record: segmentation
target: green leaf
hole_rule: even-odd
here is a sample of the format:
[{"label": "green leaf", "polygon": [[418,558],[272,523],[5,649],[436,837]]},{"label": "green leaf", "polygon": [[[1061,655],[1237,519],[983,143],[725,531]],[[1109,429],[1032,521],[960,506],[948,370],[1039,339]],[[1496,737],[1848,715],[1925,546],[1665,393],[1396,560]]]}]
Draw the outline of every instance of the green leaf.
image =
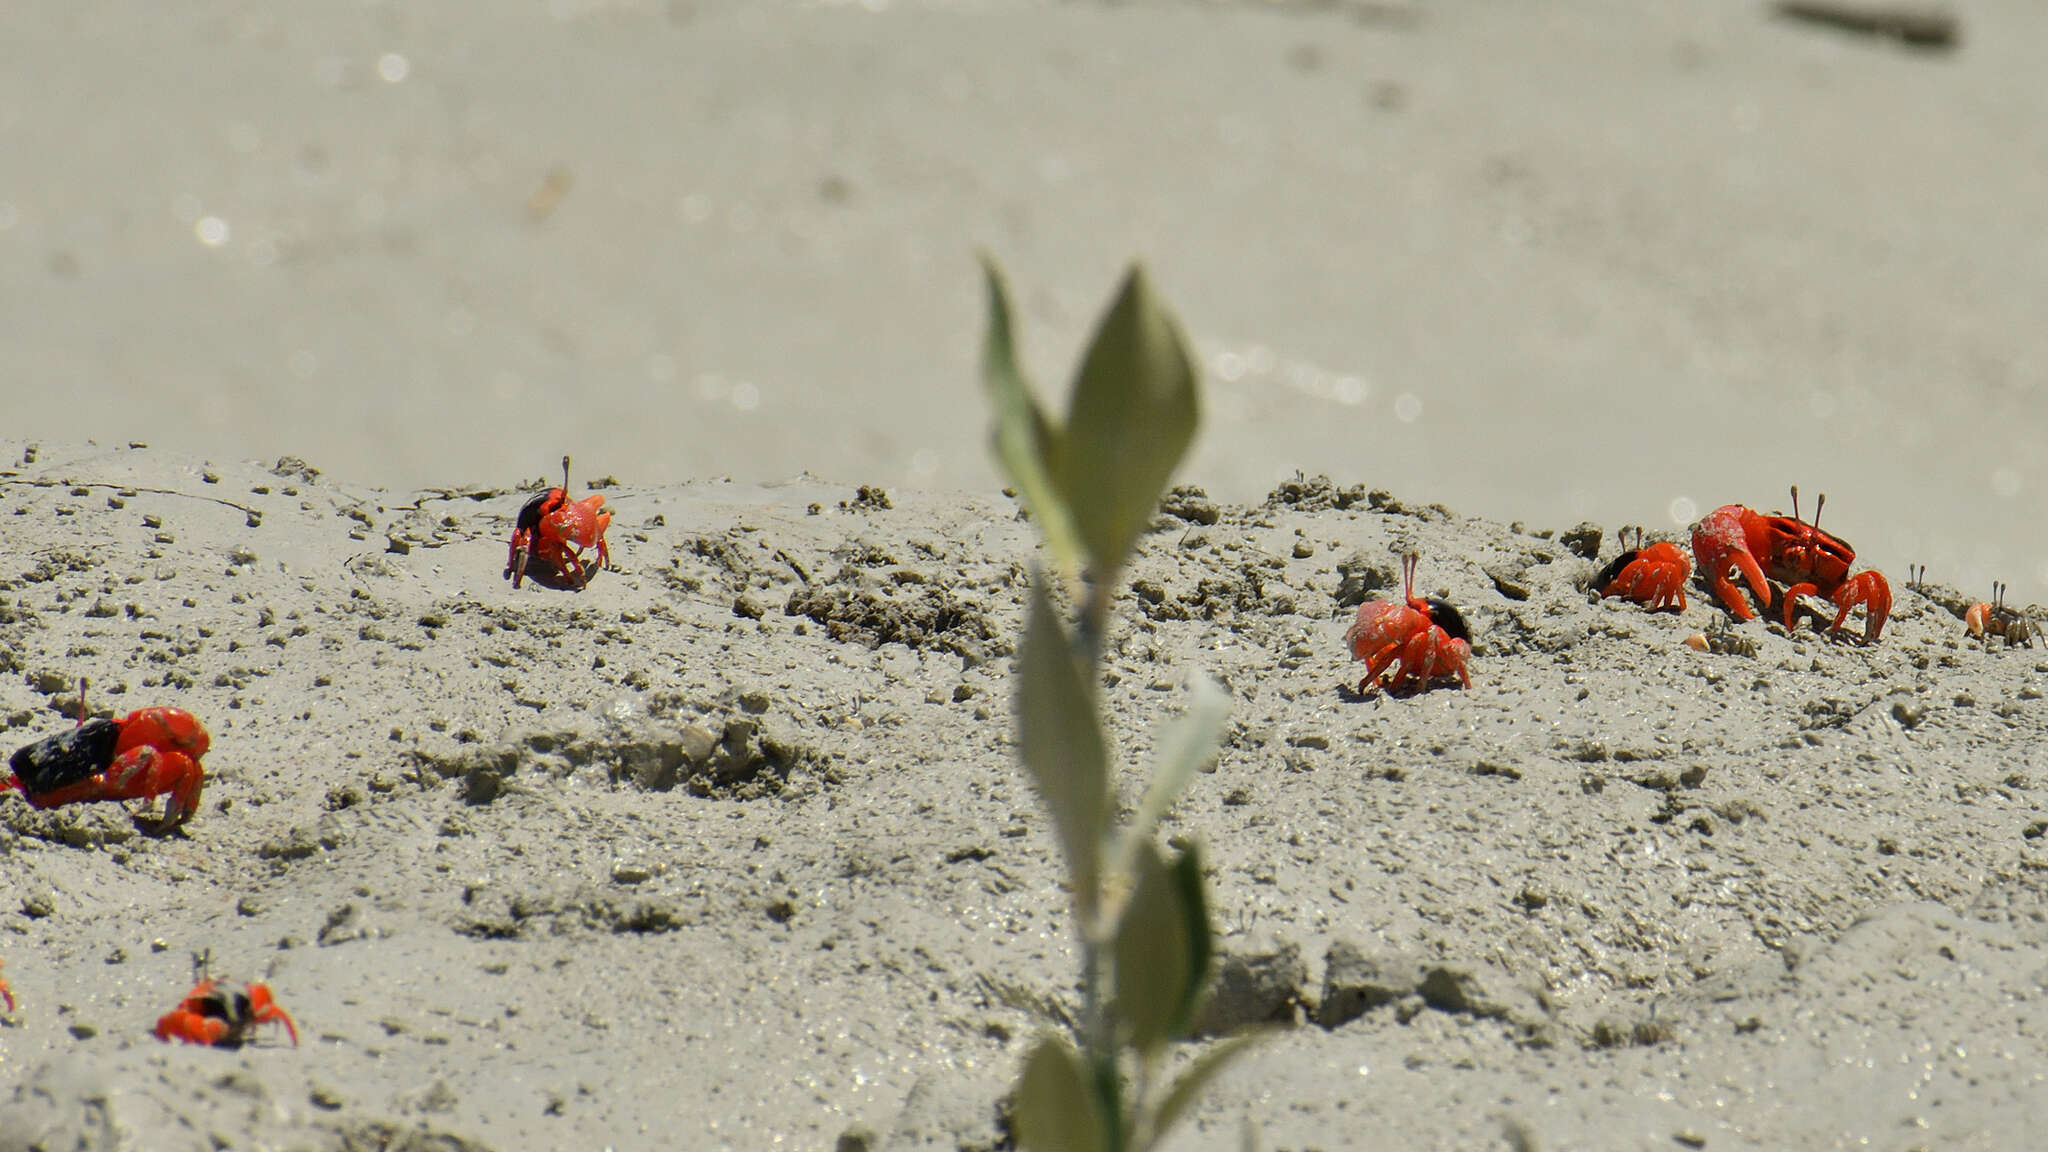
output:
[{"label": "green leaf", "polygon": [[1018,653],[1018,705],[1021,758],[1050,810],[1064,849],[1083,933],[1093,933],[1100,894],[1101,858],[1111,814],[1107,754],[1096,711],[1092,682],[1076,659],[1074,647],[1046,593],[1044,572],[1034,570],[1026,631]]},{"label": "green leaf", "polygon": [[[1148,1127],[1150,1138],[1141,1148],[1148,1148],[1161,1141],[1192,1108],[1202,1093],[1229,1063],[1266,1035],[1267,1029],[1254,1028],[1238,1032],[1213,1044],[1192,1061],[1157,1109]],[[1256,1146],[1248,1125],[1246,1135],[1247,1147]]]},{"label": "green leaf", "polygon": [[1028,1058],[1014,1098],[1014,1116],[1021,1145],[1036,1152],[1100,1152],[1108,1146],[1108,1129],[1081,1054],[1061,1038],[1048,1036],[1041,1039]]},{"label": "green leaf", "polygon": [[1097,582],[1113,582],[1139,535],[1150,521],[1170,477],[1193,441],[1199,420],[1197,374],[1175,320],[1156,302],[1142,269],[1134,266],[1096,331],[1074,384],[1064,431],[1053,455],[1053,474],[1090,561],[1090,574]]},{"label": "green leaf", "polygon": [[1207,939],[1200,950],[1190,947],[1194,913],[1200,911],[1199,887],[1191,907],[1178,874],[1180,861],[1170,868],[1153,844],[1146,842],[1139,845],[1133,859],[1134,889],[1122,912],[1114,941],[1115,1013],[1130,1043],[1149,1058],[1183,1030],[1204,970],[1195,966],[1199,953],[1206,953]]},{"label": "green leaf", "polygon": [[1210,991],[1210,973],[1214,955],[1213,933],[1210,926],[1199,849],[1191,844],[1174,861],[1170,874],[1184,917],[1184,959],[1188,974],[1186,989],[1171,1025],[1171,1035],[1178,1036],[1184,1034],[1197,1009]]},{"label": "green leaf", "polygon": [[1124,830],[1121,850],[1114,871],[1128,873],[1137,843],[1150,841],[1157,826],[1197,770],[1214,757],[1230,701],[1222,688],[1210,677],[1201,674],[1193,685],[1187,710],[1172,722],[1159,742],[1147,791],[1132,823]]},{"label": "green leaf", "polygon": [[994,448],[1000,463],[1045,537],[1057,568],[1068,575],[1076,571],[1081,552],[1070,512],[1055,483],[1052,462],[1058,451],[1059,430],[1051,425],[1035,398],[1018,361],[1012,334],[1011,313],[1002,274],[992,258],[982,255],[989,297],[988,329],[983,352],[982,377],[995,411]]}]

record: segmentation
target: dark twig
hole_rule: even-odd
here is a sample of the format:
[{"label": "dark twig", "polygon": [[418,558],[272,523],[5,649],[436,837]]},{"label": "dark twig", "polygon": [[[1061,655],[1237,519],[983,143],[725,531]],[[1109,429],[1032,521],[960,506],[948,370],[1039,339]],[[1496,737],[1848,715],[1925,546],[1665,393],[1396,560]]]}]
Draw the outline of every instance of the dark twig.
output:
[{"label": "dark twig", "polygon": [[1779,0],[1774,11],[1783,18],[1871,36],[1889,37],[1913,47],[1934,50],[1952,50],[1960,43],[1960,19],[1944,6],[1929,4],[1882,4],[1856,3],[1849,0]]}]

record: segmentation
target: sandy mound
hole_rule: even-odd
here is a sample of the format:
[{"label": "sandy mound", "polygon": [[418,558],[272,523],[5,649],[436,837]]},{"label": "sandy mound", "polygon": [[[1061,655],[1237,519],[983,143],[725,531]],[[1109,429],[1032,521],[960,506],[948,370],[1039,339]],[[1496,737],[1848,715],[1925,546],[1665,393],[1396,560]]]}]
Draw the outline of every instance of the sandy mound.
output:
[{"label": "sandy mound", "polygon": [[[203,809],[180,836],[144,838],[115,804],[37,811],[0,797],[0,959],[22,1005],[0,1032],[0,1147],[741,1147],[1002,1145],[996,1101],[1031,1035],[1069,1019],[1074,973],[1054,843],[1011,751],[1007,672],[1035,537],[1007,502],[821,483],[606,488],[617,567],[575,595],[500,580],[517,490],[387,492],[339,483],[302,464],[201,463],[159,450],[0,443],[0,710],[12,748],[65,728],[82,674],[103,713],[174,702],[202,717],[214,737]],[[1698,599],[1678,618],[1590,600],[1583,588],[1615,543],[1466,519],[1440,507],[1306,478],[1247,508],[1176,495],[1142,546],[1111,635],[1104,697],[1133,764],[1198,673],[1221,677],[1235,697],[1228,744],[1166,826],[1207,843],[1228,985],[1210,1024],[1297,1019],[1228,1078],[1179,1146],[1218,1145],[1249,1115],[1270,1147],[1573,1146],[2017,1146],[2037,1106],[2048,887],[2043,877],[2041,653],[1966,643],[1953,592],[1905,588],[1882,645],[1858,648],[1749,623],[1716,653],[1684,645],[1723,617]],[[1406,546],[1475,628],[1474,691],[1362,698],[1340,642],[1350,601],[1385,594]],[[147,1031],[189,986],[196,952],[224,976],[269,982],[305,1037],[227,1052],[158,1045]]]}]

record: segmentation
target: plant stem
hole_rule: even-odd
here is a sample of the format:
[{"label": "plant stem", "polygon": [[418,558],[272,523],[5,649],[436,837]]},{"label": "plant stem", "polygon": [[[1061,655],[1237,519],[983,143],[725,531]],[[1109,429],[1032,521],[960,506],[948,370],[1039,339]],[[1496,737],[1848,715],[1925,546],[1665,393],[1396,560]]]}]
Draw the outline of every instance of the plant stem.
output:
[{"label": "plant stem", "polygon": [[1138,1060],[1130,1112],[1131,1134],[1126,1147],[1144,1152],[1156,1143],[1158,1134],[1154,1130],[1149,1107],[1150,1090],[1157,1071],[1157,1062],[1154,1056],[1141,1050],[1138,1054]]},{"label": "plant stem", "polygon": [[1106,1021],[1100,989],[1100,950],[1090,932],[1084,928],[1082,935],[1082,974],[1084,999],[1080,1041],[1092,1059],[1104,1048],[1103,1037]]},{"label": "plant stem", "polygon": [[[1130,1135],[1124,1110],[1114,1022],[1103,990],[1105,951],[1115,932],[1114,925],[1104,922],[1106,902],[1101,891],[1095,892],[1095,916],[1080,918],[1079,930],[1082,946],[1083,1010],[1082,1043],[1111,1123],[1106,1135],[1108,1152],[1124,1152]],[[1105,641],[1113,581],[1090,578],[1075,634],[1075,654],[1088,670],[1092,695]],[[1114,785],[1104,802],[1114,804]]]},{"label": "plant stem", "polygon": [[1101,579],[1092,573],[1083,579],[1087,587],[1081,618],[1077,621],[1076,632],[1077,653],[1091,670],[1100,662],[1105,643],[1114,573],[1109,580]]}]

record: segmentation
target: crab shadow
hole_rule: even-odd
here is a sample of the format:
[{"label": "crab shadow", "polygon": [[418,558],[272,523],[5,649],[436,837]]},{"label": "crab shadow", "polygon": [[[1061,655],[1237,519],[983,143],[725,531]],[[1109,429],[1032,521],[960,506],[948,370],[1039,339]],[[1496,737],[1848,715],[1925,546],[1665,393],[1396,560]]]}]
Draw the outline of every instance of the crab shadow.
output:
[{"label": "crab shadow", "polygon": [[1405,685],[1400,687],[1356,685],[1341,682],[1334,691],[1338,702],[1345,704],[1364,704],[1383,698],[1406,700],[1425,694],[1436,689],[1463,690],[1463,685],[1456,675],[1435,677],[1425,683]]}]

